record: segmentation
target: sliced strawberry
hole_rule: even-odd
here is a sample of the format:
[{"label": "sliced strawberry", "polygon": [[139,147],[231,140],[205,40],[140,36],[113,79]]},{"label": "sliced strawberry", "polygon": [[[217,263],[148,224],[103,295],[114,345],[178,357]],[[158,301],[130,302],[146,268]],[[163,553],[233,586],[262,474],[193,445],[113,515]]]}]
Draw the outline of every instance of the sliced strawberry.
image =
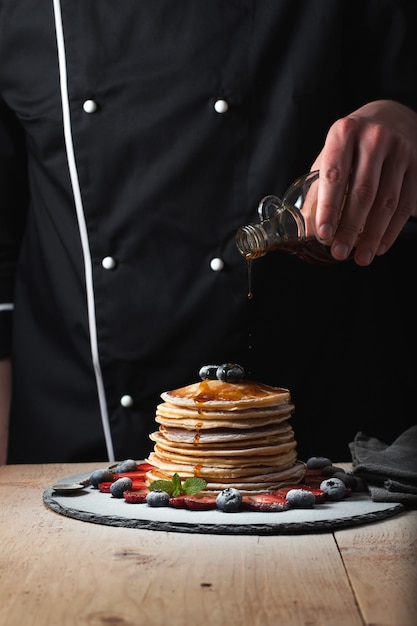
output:
[{"label": "sliced strawberry", "polygon": [[216,501],[216,496],[199,496],[197,495],[193,496],[187,495],[184,500],[187,507],[192,510],[208,510],[217,508]]},{"label": "sliced strawberry", "polygon": [[142,478],[135,478],[137,479],[132,479],[132,486],[130,490],[131,491],[140,491],[144,490],[148,491],[146,483],[144,482]]},{"label": "sliced strawberry", "polygon": [[316,504],[320,504],[325,502],[326,498],[326,495],[323,490],[322,490],[318,488],[312,488],[312,487],[308,489],[314,494]]},{"label": "sliced strawberry", "polygon": [[144,462],[138,465],[138,471],[144,473],[145,473],[155,468],[154,467],[154,466],[148,463]]},{"label": "sliced strawberry", "polygon": [[242,509],[254,511],[265,511],[278,512],[288,510],[290,506],[284,495],[279,492],[272,492],[270,493],[264,493],[247,496],[243,496],[242,501]]},{"label": "sliced strawberry", "polygon": [[114,483],[110,482],[101,482],[103,483],[99,483],[98,488],[100,492],[105,493],[110,493],[110,486]]},{"label": "sliced strawberry", "polygon": [[146,473],[152,469],[153,469],[153,466],[147,463],[142,463],[137,466],[137,470],[126,472],[118,472],[114,473],[115,480],[122,477],[128,477],[133,480],[141,478],[143,479]]},{"label": "sliced strawberry", "polygon": [[186,508],[192,510],[209,510],[217,508],[215,496],[181,495],[183,496],[176,496],[170,498],[170,506],[177,508]]},{"label": "sliced strawberry", "polygon": [[126,502],[136,504],[140,504],[146,502],[146,497],[148,493],[148,490],[136,491],[129,491],[131,490],[123,492],[123,496]]},{"label": "sliced strawberry", "polygon": [[132,480],[137,479],[143,479],[143,474],[136,471],[130,471],[132,472],[128,472],[114,473],[114,476],[115,480],[126,477],[132,479]]},{"label": "sliced strawberry", "polygon": [[185,500],[185,496],[176,496],[170,498],[169,505],[170,506],[174,508],[186,508]]}]

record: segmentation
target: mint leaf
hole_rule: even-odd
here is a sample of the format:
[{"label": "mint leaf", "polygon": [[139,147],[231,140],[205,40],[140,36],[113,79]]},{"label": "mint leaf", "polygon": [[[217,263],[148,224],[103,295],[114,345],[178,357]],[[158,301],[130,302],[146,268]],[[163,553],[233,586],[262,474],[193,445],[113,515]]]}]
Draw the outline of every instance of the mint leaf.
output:
[{"label": "mint leaf", "polygon": [[170,496],[173,495],[173,485],[172,481],[161,480],[157,480],[152,482],[149,486],[149,491],[161,490],[167,492]]},{"label": "mint leaf", "polygon": [[172,484],[172,495],[174,496],[178,496],[182,494],[183,493],[180,476],[176,473],[174,473],[171,480]]},{"label": "mint leaf", "polygon": [[180,476],[176,473],[174,473],[171,480],[157,480],[152,482],[149,486],[149,491],[161,490],[167,492],[171,497],[179,496],[184,494],[191,495],[195,494],[203,490],[207,486],[207,482],[201,478],[193,477],[187,478],[182,484]]},{"label": "mint leaf", "polygon": [[203,490],[207,486],[207,482],[202,478],[192,477],[193,478],[188,478],[184,481],[183,486],[183,490],[186,494],[191,495],[195,494]]}]

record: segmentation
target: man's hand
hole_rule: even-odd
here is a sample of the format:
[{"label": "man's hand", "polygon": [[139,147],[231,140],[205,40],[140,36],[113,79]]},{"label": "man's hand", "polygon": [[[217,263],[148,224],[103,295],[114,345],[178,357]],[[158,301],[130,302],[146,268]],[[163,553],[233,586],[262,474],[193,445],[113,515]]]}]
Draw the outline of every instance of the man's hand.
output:
[{"label": "man's hand", "polygon": [[[358,265],[365,266],[371,263],[375,255],[381,255],[392,245],[409,217],[417,214],[417,113],[397,102],[382,100],[366,104],[346,117],[336,121],[329,130],[324,146],[311,169],[320,169],[320,177],[316,218],[316,229],[322,239],[334,238],[331,249],[333,257],[339,261],[347,258],[356,242],[354,258]],[[347,185],[348,191],[341,217],[340,210]]]}]

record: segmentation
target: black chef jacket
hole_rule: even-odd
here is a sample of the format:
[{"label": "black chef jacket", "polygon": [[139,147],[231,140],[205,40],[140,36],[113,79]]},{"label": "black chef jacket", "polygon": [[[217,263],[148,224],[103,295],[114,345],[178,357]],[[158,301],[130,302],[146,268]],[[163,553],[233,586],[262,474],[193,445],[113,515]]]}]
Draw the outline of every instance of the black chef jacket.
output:
[{"label": "black chef jacket", "polygon": [[9,463],[142,458],[148,451],[160,392],[193,382],[204,363],[240,362],[252,378],[290,388],[296,408],[292,421],[301,457],[326,454],[337,460],[348,458],[348,443],[358,430],[390,439],[415,420],[416,346],[415,311],[412,295],[416,261],[416,227],[410,222],[392,250],[365,269],[348,262],[320,268],[283,253],[271,254],[253,265],[253,301],[247,300],[247,268],[233,241],[238,226],[256,220],[256,206],[263,195],[281,194],[294,178],[309,169],[332,122],[368,101],[389,97],[417,109],[415,1],[318,0],[176,0],[0,0],[0,190],[1,354],[13,353],[13,389]]}]

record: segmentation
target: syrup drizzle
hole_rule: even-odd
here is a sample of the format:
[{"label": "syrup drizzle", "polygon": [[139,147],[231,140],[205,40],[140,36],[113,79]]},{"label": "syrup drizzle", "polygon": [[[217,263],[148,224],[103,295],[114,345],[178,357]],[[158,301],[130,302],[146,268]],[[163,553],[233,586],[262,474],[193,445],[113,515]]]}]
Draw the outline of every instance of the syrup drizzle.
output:
[{"label": "syrup drizzle", "polygon": [[196,429],[196,433],[194,437],[193,442],[194,446],[197,446],[201,437],[201,435],[200,431],[203,425],[203,423],[202,422],[198,422],[195,427]]},{"label": "syrup drizzle", "polygon": [[[253,301],[252,282],[252,264],[253,260],[249,255],[246,257],[247,265],[247,274],[248,284],[247,301]],[[251,353],[253,348],[253,341],[252,330],[251,328],[252,324],[250,322],[247,336],[248,344],[247,343],[248,360],[246,370],[247,375],[250,376],[251,374],[251,370],[249,364],[251,363],[252,359]]]},{"label": "syrup drizzle", "polygon": [[247,257],[248,279],[248,292],[247,296],[248,300],[252,300],[253,298],[252,285],[252,259],[249,257]]}]

